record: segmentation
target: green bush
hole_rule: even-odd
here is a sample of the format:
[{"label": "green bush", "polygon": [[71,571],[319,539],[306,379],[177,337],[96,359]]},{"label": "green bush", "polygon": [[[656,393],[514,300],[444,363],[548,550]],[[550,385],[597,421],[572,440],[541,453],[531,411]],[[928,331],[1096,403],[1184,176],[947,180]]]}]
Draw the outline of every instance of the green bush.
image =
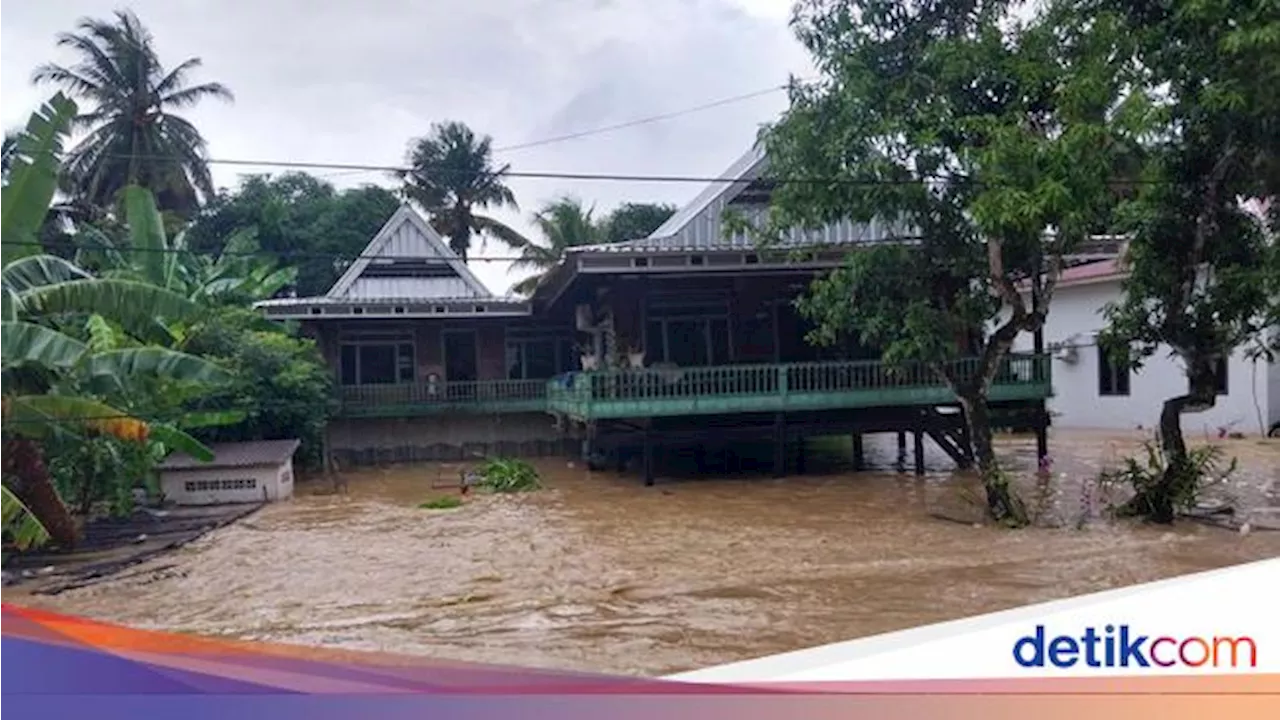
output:
[{"label": "green bush", "polygon": [[463,501],[460,497],[452,495],[446,495],[437,497],[419,504],[418,509],[451,509],[459,507],[463,505]]},{"label": "green bush", "polygon": [[481,479],[477,486],[490,491],[502,493],[522,492],[540,489],[541,485],[537,470],[530,464],[524,460],[496,458],[487,461],[480,471]]}]

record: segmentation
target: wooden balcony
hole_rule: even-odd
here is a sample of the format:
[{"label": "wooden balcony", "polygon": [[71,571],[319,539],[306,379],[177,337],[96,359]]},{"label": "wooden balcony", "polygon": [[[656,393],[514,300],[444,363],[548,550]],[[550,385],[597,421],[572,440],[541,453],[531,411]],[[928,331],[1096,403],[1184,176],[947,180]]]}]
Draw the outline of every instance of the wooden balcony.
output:
[{"label": "wooden balcony", "polygon": [[[918,364],[893,369],[876,360],[809,363],[746,365],[582,372],[558,377],[548,383],[547,410],[580,421],[601,419],[764,412],[790,412],[872,407],[941,405],[956,403],[955,396],[929,368]],[[1018,354],[1006,358],[990,390],[989,401],[1039,400],[1051,396],[1050,359],[1047,355]],[[962,373],[977,367],[977,359],[971,358],[954,361]]]},{"label": "wooden balcony", "polygon": [[547,380],[499,380],[435,383],[420,381],[409,383],[341,386],[339,391],[341,404],[340,415],[348,417],[404,417],[461,412],[490,414],[546,411]]}]

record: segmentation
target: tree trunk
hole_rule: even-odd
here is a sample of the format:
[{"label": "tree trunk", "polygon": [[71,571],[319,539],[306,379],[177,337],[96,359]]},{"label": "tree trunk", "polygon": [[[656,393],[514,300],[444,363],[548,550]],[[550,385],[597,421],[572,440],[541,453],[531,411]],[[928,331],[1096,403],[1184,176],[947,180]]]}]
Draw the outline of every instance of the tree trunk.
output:
[{"label": "tree trunk", "polygon": [[1197,380],[1192,380],[1193,392],[1168,399],[1163,403],[1158,429],[1158,437],[1164,467],[1158,480],[1148,488],[1142,489],[1127,504],[1128,513],[1143,516],[1156,523],[1167,524],[1174,522],[1177,509],[1175,505],[1186,486],[1197,482],[1196,471],[1191,465],[1181,426],[1181,415],[1193,409],[1200,410],[1211,408],[1215,403],[1215,394],[1212,386],[1206,386],[1208,379],[1203,375]]},{"label": "tree trunk", "polygon": [[65,549],[73,548],[79,538],[75,521],[53,484],[43,459],[41,450],[35,442],[26,438],[15,438],[4,441],[3,473],[10,479],[10,488],[48,532],[53,543]]},{"label": "tree trunk", "polygon": [[988,516],[994,521],[1017,527],[1025,526],[1029,521],[1025,507],[1010,484],[1009,479],[1001,470],[994,451],[993,435],[986,397],[979,392],[966,391],[956,393],[963,408],[971,442],[986,496]]}]

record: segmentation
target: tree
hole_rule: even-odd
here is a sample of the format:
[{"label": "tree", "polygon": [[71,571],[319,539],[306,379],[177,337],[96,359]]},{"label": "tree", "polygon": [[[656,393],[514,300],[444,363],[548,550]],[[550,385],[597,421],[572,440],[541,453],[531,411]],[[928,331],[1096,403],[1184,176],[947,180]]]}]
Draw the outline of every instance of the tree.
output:
[{"label": "tree", "polygon": [[77,23],[78,33],[58,34],[57,45],[77,52],[81,60],[71,67],[47,63],[35,70],[33,82],[53,84],[94,104],[91,110],[77,117],[73,127],[89,132],[71,152],[63,168],[65,189],[83,204],[102,209],[112,208],[120,191],[128,184],[139,184],[154,191],[162,208],[186,215],[195,211],[202,200],[214,196],[203,137],[192,124],[172,111],[191,107],[206,98],[233,99],[230,90],[218,83],[190,84],[190,74],[202,65],[200,58],[189,58],[168,71],[164,68],[153,48],[153,38],[131,11],[118,11],[112,21],[84,18]]},{"label": "tree", "polygon": [[259,249],[267,259],[297,268],[296,293],[303,296],[322,295],[331,287],[346,266],[341,261],[353,261],[401,203],[390,190],[372,185],[337,191],[331,184],[304,173],[286,173],[278,176],[254,175],[246,177],[237,189],[220,193],[195,220],[186,233],[188,247],[197,252],[217,256],[227,250],[227,243],[241,230],[252,230]]},{"label": "tree", "polygon": [[187,406],[188,410],[204,414],[233,412],[239,416],[236,420],[191,430],[195,436],[207,442],[226,442],[271,439],[298,439],[303,441],[298,454],[301,463],[313,467],[321,465],[325,428],[337,409],[333,374],[312,340],[295,337],[276,324],[264,328],[261,316],[253,309],[232,306],[194,331],[187,347],[189,351],[212,359],[230,372],[235,380],[205,395]]},{"label": "tree", "polygon": [[625,203],[611,212],[602,223],[602,237],[601,242],[612,243],[645,238],[670,218],[678,209],[674,206],[666,204],[642,203]]},{"label": "tree", "polygon": [[886,363],[924,363],[949,385],[961,403],[986,493],[988,514],[1011,526],[1027,522],[1026,511],[995,458],[986,396],[1017,335],[1042,327],[1064,257],[1093,232],[1114,198],[1108,182],[1116,159],[1130,142],[1126,128],[1142,116],[1140,98],[1125,97],[1119,63],[1113,59],[1114,23],[1102,16],[1085,20],[1050,7],[1029,24],[1016,21],[1018,3],[985,1],[810,0],[797,5],[792,25],[822,74],[815,84],[792,84],[790,110],[763,134],[772,177],[823,179],[819,182],[782,182],[775,191],[765,235],[847,219],[864,222],[879,218],[902,228],[901,240],[850,253],[847,266],[817,279],[799,306],[818,326],[809,339],[829,344],[852,332],[866,345],[881,348]]},{"label": "tree", "polygon": [[2,149],[0,149],[0,175],[7,181],[8,176],[12,160],[16,153],[17,145],[17,141],[21,134],[21,130],[11,130],[4,133]]},{"label": "tree", "polygon": [[543,237],[543,243],[529,242],[521,247],[520,258],[512,265],[511,270],[536,269],[537,273],[518,282],[511,290],[521,294],[531,294],[541,281],[544,273],[561,260],[567,248],[598,243],[603,235],[603,230],[592,221],[593,208],[584,208],[580,200],[565,197],[547,204],[532,217]]},{"label": "tree", "polygon": [[77,263],[95,269],[104,277],[134,280],[167,289],[208,306],[234,304],[248,305],[253,302],[269,298],[296,280],[297,272],[294,267],[278,267],[275,259],[268,254],[261,254],[253,229],[236,230],[223,242],[221,252],[215,256],[199,253],[188,246],[186,228],[182,228],[170,239],[152,193],[138,186],[130,186],[123,191],[127,225],[117,237],[99,228],[87,227],[82,229]]},{"label": "tree", "polygon": [[34,239],[43,223],[56,188],[61,145],[78,108],[60,93],[33,114],[17,143],[3,190],[0,235],[3,240],[3,266],[0,270],[0,292],[3,298],[3,401],[0,411],[4,420],[4,518],[16,526],[4,528],[31,543],[46,535],[63,546],[75,544],[77,529],[52,481],[39,443],[70,434],[112,436],[133,442],[156,441],[203,458],[212,457],[205,447],[170,423],[149,423],[111,404],[109,399],[128,399],[131,380],[140,377],[168,378],[178,382],[217,382],[226,378],[217,367],[199,358],[163,348],[139,346],[115,348],[100,352],[64,331],[95,313],[127,327],[149,327],[157,317],[193,322],[205,312],[197,305],[165,289],[132,281],[93,278],[63,258],[38,253]]},{"label": "tree", "polygon": [[450,247],[465,261],[474,236],[492,236],[515,248],[527,244],[528,240],[500,221],[474,211],[490,208],[518,208],[514,195],[504,182],[503,176],[511,166],[494,167],[490,136],[477,137],[464,123],[451,121],[433,125],[430,135],[412,140],[406,161],[410,169],[396,173],[406,197],[417,204],[428,214],[435,229],[448,239]]},{"label": "tree", "polygon": [[1120,2],[1106,1],[1078,3],[1078,13],[1114,12],[1123,18],[1125,35],[1133,39],[1133,60],[1142,68],[1146,85],[1159,99],[1164,125],[1145,148],[1149,157],[1140,194],[1125,207],[1121,229],[1130,234],[1123,299],[1108,308],[1109,329],[1102,339],[1118,359],[1137,367],[1157,351],[1168,351],[1184,364],[1188,386],[1163,403],[1158,424],[1163,469],[1157,482],[1140,489],[1128,508],[1159,522],[1171,522],[1180,506],[1194,501],[1197,473],[1189,457],[1181,429],[1181,414],[1212,408],[1216,394],[1216,364],[1225,361],[1237,347],[1278,342],[1273,333],[1280,296],[1280,265],[1264,219],[1244,208],[1241,199],[1273,199],[1280,185],[1280,102],[1274,90],[1280,82],[1280,14],[1273,0],[1197,0]]}]

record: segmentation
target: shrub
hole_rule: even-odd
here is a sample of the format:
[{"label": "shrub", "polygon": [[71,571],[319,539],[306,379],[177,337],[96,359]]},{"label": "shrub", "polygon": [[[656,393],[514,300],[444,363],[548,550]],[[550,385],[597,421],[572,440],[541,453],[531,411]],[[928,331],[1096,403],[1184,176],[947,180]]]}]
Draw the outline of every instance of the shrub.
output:
[{"label": "shrub", "polygon": [[494,492],[507,493],[529,491],[541,488],[538,472],[531,464],[522,460],[495,458],[487,461],[480,471],[481,479],[477,486]]},{"label": "shrub", "polygon": [[[1220,446],[1204,446],[1188,450],[1186,465],[1172,477],[1171,493],[1174,510],[1184,512],[1193,510],[1206,490],[1223,483],[1237,469],[1237,461],[1234,457],[1224,469],[1222,463],[1225,453]],[[1125,486],[1133,491],[1133,498],[1117,511],[1122,515],[1148,516],[1152,513],[1151,498],[1155,496],[1157,486],[1165,475],[1167,468],[1158,442],[1148,440],[1143,443],[1146,459],[1126,458],[1122,469],[1104,472],[1099,475],[1099,483],[1105,487]]]}]

